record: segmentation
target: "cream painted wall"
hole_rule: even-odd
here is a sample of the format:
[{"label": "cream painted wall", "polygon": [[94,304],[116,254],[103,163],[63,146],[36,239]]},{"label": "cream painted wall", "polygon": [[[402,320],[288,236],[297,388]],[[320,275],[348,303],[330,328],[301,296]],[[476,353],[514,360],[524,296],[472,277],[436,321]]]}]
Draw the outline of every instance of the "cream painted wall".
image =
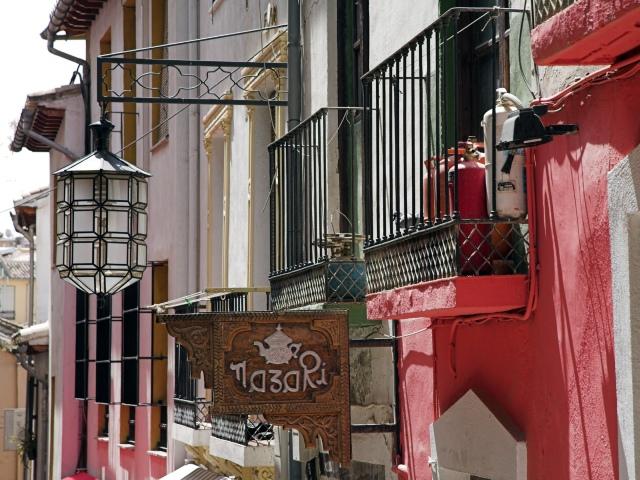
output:
[{"label": "cream painted wall", "polygon": [[[11,450],[10,446],[5,445],[4,440],[6,427],[4,421],[5,410],[19,408],[24,408],[24,394],[26,382],[23,369],[17,364],[16,357],[9,353],[0,351],[0,380],[3,386],[0,392],[0,470],[2,473],[2,478],[20,480],[22,477],[22,469],[21,460],[18,455],[16,450]],[[15,432],[17,439],[20,432]]]},{"label": "cream painted wall", "polygon": [[13,286],[15,294],[14,298],[15,318],[11,320],[17,323],[27,325],[28,305],[28,280],[24,279],[12,279],[0,278],[0,285]]}]

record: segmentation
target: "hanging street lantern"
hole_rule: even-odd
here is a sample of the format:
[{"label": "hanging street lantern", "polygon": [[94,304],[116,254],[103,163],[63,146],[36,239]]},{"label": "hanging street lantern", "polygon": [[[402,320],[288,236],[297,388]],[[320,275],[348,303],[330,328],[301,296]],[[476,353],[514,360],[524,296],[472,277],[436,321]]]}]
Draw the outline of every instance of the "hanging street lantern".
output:
[{"label": "hanging street lantern", "polygon": [[96,150],[54,173],[57,177],[56,224],[56,265],[62,278],[87,293],[102,294],[112,294],[141,279],[146,266],[147,254],[145,241],[147,234],[147,179],[150,175],[107,150],[108,140],[114,125],[105,119],[90,125]]}]

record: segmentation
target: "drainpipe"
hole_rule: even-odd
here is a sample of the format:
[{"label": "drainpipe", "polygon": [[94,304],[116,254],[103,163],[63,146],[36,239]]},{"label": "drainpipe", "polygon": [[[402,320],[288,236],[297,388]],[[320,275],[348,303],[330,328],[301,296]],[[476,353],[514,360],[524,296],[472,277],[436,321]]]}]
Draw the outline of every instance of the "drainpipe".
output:
[{"label": "drainpipe", "polygon": [[55,142],[32,130],[23,128],[23,132],[28,136],[41,143],[50,147],[51,148],[60,152],[71,160],[73,161],[79,158],[79,155],[77,155],[66,147]]},{"label": "drainpipe", "polygon": [[288,100],[288,129],[290,130],[300,123],[301,115],[301,88],[302,76],[301,57],[300,0],[289,0],[288,3]]},{"label": "drainpipe", "polygon": [[60,28],[68,11],[75,0],[61,0],[52,15],[49,26],[43,34],[47,41],[47,48],[50,53],[57,56],[73,62],[83,67],[81,83],[81,89],[85,110],[85,133],[84,137],[85,155],[91,151],[90,134],[89,136],[88,126],[91,122],[90,95],[90,65],[86,60],[72,55],[57,49],[54,46],[55,41],[59,39],[66,39],[66,36],[57,36],[57,29]]},{"label": "drainpipe", "polygon": [[[189,177],[188,181],[190,189],[188,194],[189,244],[188,264],[189,268],[188,282],[189,286],[188,293],[202,288],[200,261],[200,212],[200,178],[200,134],[200,109],[198,105],[193,105],[189,108],[188,131],[188,142],[189,156],[188,171]],[[200,8],[190,8],[188,13],[187,38],[200,38],[199,24],[200,20]],[[188,52],[188,59],[200,59],[200,42],[194,42],[189,45]],[[199,92],[192,89],[190,97],[197,98]],[[197,76],[200,70],[198,66],[193,66],[194,72]]]}]

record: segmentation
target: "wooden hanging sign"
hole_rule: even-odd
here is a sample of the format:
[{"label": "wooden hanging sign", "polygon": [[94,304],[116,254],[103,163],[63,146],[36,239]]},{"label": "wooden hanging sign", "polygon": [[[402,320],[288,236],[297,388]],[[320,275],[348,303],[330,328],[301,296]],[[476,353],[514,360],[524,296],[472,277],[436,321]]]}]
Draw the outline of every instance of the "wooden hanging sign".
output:
[{"label": "wooden hanging sign", "polygon": [[270,423],[299,430],[308,446],[315,443],[317,437],[321,438],[325,449],[341,464],[348,465],[350,461],[349,352],[347,312],[343,311],[313,311],[210,313],[160,316],[166,321],[168,330],[187,350],[196,376],[203,370],[207,387],[213,388],[214,398],[211,414],[263,414]]}]

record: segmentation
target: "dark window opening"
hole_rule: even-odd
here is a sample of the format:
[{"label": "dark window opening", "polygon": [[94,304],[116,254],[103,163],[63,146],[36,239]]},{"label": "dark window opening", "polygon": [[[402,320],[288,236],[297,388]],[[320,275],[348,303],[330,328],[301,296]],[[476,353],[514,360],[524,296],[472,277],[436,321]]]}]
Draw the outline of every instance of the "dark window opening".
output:
[{"label": "dark window opening", "polygon": [[89,295],[77,288],[76,294],[75,349],[75,379],[74,398],[85,400],[88,396],[88,373],[89,351],[88,331],[89,303]]},{"label": "dark window opening", "polygon": [[160,432],[158,444],[156,450],[167,451],[167,406],[160,406],[160,423],[159,428]]},{"label": "dark window opening", "polygon": [[122,376],[121,380],[122,386],[122,403],[126,405],[138,405],[139,353],[139,314],[140,284],[137,282],[132,285],[124,289],[122,296],[123,309],[122,320]]},{"label": "dark window opening", "polygon": [[96,340],[96,351],[95,402],[108,404],[111,400],[110,394],[111,390],[111,333],[112,311],[112,300],[110,295],[101,294],[97,296]]}]

